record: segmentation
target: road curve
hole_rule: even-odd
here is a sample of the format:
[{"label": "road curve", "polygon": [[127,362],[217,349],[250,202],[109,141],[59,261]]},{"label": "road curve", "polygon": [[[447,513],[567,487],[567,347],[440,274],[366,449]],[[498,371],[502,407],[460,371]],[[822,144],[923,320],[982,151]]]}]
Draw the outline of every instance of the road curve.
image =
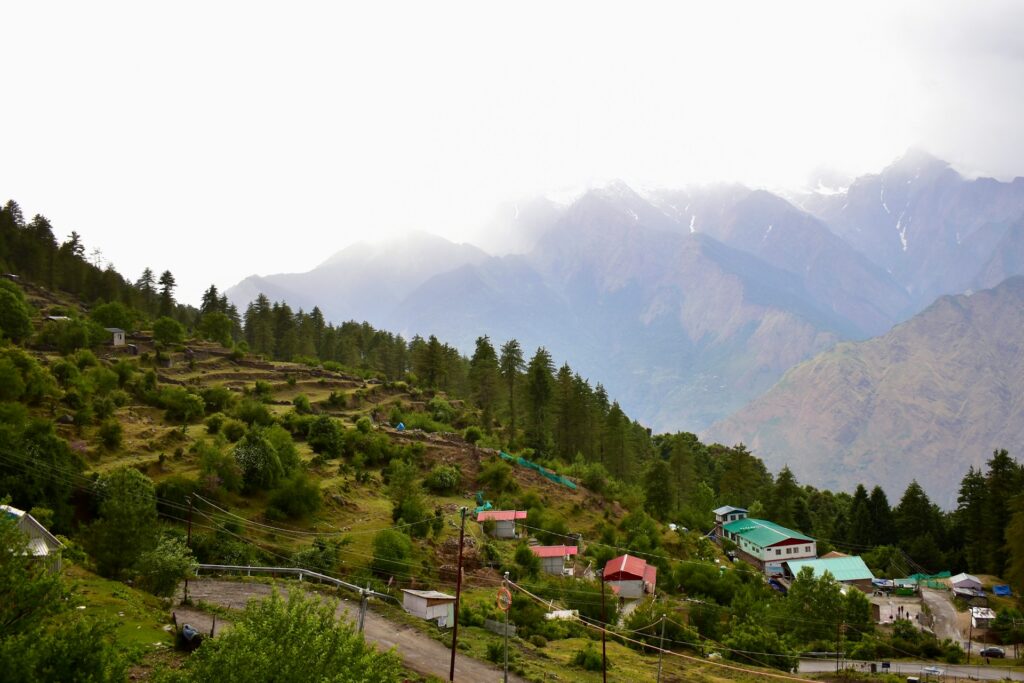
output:
[{"label": "road curve", "polygon": [[[435,676],[444,680],[448,679],[450,662],[450,650],[440,643],[407,626],[393,622],[368,610],[364,625],[364,634],[367,640],[386,650],[394,647],[406,666],[421,674]],[[266,598],[272,593],[273,585],[211,579],[190,580],[189,591],[191,599],[241,610],[249,600]],[[497,683],[502,681],[503,671],[484,662],[456,653],[455,681],[469,683]],[[337,615],[353,622],[358,611],[358,600],[347,599],[340,602]],[[291,590],[297,588],[295,581],[281,583],[283,590]],[[510,673],[509,680],[518,683],[526,683],[523,679]]]}]

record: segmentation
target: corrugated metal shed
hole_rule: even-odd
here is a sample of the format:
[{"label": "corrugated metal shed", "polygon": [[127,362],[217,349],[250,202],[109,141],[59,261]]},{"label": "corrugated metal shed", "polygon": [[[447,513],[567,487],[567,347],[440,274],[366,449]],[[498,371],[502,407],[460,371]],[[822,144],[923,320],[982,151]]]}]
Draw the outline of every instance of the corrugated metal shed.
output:
[{"label": "corrugated metal shed", "polygon": [[746,518],[724,524],[722,528],[728,533],[740,536],[760,547],[768,547],[787,540],[812,541],[815,540],[805,535],[769,521],[753,518]]},{"label": "corrugated metal shed", "polygon": [[849,557],[826,558],[810,560],[795,560],[787,562],[791,572],[795,577],[805,565],[811,567],[816,578],[820,578],[827,571],[839,582],[874,580],[874,576],[862,559],[858,555]]}]

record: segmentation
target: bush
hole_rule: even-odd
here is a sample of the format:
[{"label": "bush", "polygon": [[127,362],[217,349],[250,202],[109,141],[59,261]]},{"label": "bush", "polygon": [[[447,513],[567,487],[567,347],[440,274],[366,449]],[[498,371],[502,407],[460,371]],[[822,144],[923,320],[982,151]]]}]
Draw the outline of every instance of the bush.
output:
[{"label": "bush", "polygon": [[496,458],[484,465],[478,478],[481,485],[494,495],[517,490],[518,486],[513,476],[513,467],[503,460]]},{"label": "bush", "polygon": [[502,641],[492,641],[487,644],[486,655],[487,659],[492,662],[495,663],[503,662],[505,650]]},{"label": "bush", "polygon": [[331,458],[340,456],[342,451],[342,434],[340,426],[336,420],[326,415],[321,415],[310,423],[307,441],[315,453],[324,455]]},{"label": "bush", "polygon": [[205,423],[207,429],[207,433],[211,434],[211,435],[219,433],[227,418],[224,414],[219,412],[213,414],[206,418]]},{"label": "bush", "polygon": [[309,398],[303,394],[299,394],[294,398],[292,402],[297,413],[301,415],[307,415],[312,413],[312,407]]},{"label": "bush", "polygon": [[546,647],[548,640],[543,636],[538,634],[534,634],[528,639],[530,643],[536,647],[541,648]]},{"label": "bush", "polygon": [[232,392],[224,386],[205,387],[200,393],[206,405],[207,412],[224,412],[230,409],[235,398]]},{"label": "bush", "polygon": [[356,423],[356,429],[360,432],[364,434],[369,434],[372,429],[372,421],[368,417],[364,416],[358,419]]},{"label": "bush", "polygon": [[322,504],[320,487],[303,472],[296,472],[283,481],[281,485],[272,495],[270,499],[270,506],[292,519],[307,517],[318,512]]},{"label": "bush", "polygon": [[236,419],[229,418],[224,420],[221,428],[221,432],[228,441],[233,443],[236,442],[244,436],[247,430],[246,424]]},{"label": "bush", "polygon": [[[588,643],[583,649],[577,650],[572,660],[572,664],[588,671],[602,671],[604,667],[604,660],[601,654],[596,649],[592,643]],[[609,661],[607,668],[612,668]]]},{"label": "bush", "polygon": [[479,427],[474,425],[466,428],[464,432],[464,439],[468,442],[475,445],[483,436],[482,432]]},{"label": "bush", "polygon": [[77,319],[62,321],[52,321],[45,324],[39,335],[39,340],[42,344],[55,347],[63,354],[67,355],[78,349],[87,348],[100,345],[107,339],[108,334],[103,327],[91,320]]},{"label": "bush", "polygon": [[457,467],[450,465],[439,465],[434,466],[424,483],[427,488],[433,492],[439,494],[451,493],[456,490],[461,486],[462,478],[461,472]]},{"label": "bush", "polygon": [[187,423],[200,419],[205,412],[205,403],[201,397],[179,386],[171,386],[162,388],[159,397],[160,403],[166,409],[166,420]]},{"label": "bush", "polygon": [[274,419],[267,406],[262,403],[251,398],[245,398],[237,404],[233,412],[234,416],[249,425],[269,425],[273,423]]},{"label": "bush", "polygon": [[118,449],[122,443],[123,431],[121,424],[116,419],[108,418],[101,423],[98,431],[98,435],[104,447],[108,450],[112,451]]},{"label": "bush", "polygon": [[373,558],[371,566],[373,572],[382,577],[393,577],[401,579],[410,575],[410,561],[412,557],[412,544],[410,538],[397,530],[385,529],[375,535],[373,541]]},{"label": "bush", "polygon": [[141,555],[135,568],[139,586],[151,593],[160,597],[171,597],[182,579],[194,571],[196,560],[191,551],[180,538],[165,535],[154,549]]}]

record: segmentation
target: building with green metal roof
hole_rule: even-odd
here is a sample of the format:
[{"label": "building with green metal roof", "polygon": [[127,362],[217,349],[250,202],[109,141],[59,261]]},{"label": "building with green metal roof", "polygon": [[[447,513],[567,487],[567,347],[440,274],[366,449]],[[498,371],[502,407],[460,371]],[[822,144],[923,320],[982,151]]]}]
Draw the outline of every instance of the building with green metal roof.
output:
[{"label": "building with green metal roof", "polygon": [[816,558],[816,542],[808,536],[766,520],[751,518],[745,518],[727,523],[722,526],[723,536],[736,544],[743,559],[761,568],[769,575],[780,575],[784,574],[783,563],[791,560]]},{"label": "building with green metal roof", "polygon": [[828,571],[838,582],[856,586],[866,591],[872,590],[874,576],[860,556],[848,556],[805,560],[796,560],[787,562],[787,576],[796,577],[804,567],[810,567],[814,574],[815,578],[820,578]]}]

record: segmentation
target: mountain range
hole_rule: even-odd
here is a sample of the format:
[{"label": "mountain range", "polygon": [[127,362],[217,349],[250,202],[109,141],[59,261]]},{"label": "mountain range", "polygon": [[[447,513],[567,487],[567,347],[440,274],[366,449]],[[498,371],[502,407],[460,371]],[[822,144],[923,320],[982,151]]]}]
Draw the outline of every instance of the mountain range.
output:
[{"label": "mountain range", "polygon": [[[565,207],[537,199],[506,211],[495,225],[512,235],[488,240],[517,252],[494,256],[479,248],[419,232],[382,246],[352,245],[306,273],[253,276],[226,291],[230,299],[242,308],[259,293],[307,310],[316,304],[330,321],[356,319],[406,334],[434,334],[469,353],[477,336],[488,334],[498,343],[517,337],[528,353],[541,344],[585,376],[601,381],[629,414],[656,430],[713,431],[723,442],[738,442],[749,432],[726,418],[769,390],[789,369],[845,341],[860,341],[885,334],[943,296],[989,287],[1024,271],[1024,180],[965,179],[943,162],[914,149],[879,173],[856,178],[848,187],[792,194],[787,197],[734,184],[718,184],[642,193],[619,181],[587,192]],[[774,441],[765,440],[757,452],[769,462],[779,462]],[[806,467],[805,481],[816,484],[814,467]]]}]

